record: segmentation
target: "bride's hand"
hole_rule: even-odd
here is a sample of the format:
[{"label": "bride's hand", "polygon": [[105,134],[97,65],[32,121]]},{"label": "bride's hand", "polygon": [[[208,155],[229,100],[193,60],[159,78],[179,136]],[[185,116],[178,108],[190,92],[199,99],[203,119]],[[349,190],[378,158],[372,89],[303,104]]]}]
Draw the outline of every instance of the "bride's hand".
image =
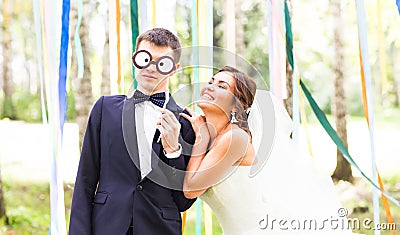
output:
[{"label": "bride's hand", "polygon": [[188,120],[191,124],[196,136],[196,142],[201,140],[205,140],[208,142],[210,138],[209,130],[208,129],[206,123],[206,119],[204,115],[200,115],[196,113],[192,110],[188,108],[184,109],[191,115],[188,115],[184,113],[180,113],[180,117],[181,116]]}]

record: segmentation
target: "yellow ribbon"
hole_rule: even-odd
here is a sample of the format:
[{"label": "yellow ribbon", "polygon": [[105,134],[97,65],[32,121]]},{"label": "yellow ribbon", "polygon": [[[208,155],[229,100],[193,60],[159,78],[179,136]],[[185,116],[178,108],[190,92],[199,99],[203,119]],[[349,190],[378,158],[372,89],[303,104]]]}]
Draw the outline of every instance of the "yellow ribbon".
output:
[{"label": "yellow ribbon", "polygon": [[120,5],[119,0],[116,0],[116,21],[117,45],[117,61],[118,65],[117,70],[118,68],[117,77],[117,81],[118,87],[120,87],[121,79],[121,65],[120,48]]},{"label": "yellow ribbon", "polygon": [[[303,96],[303,92],[300,88],[299,91],[299,100],[301,116],[301,120],[304,125],[305,132],[307,141],[308,148],[310,156],[314,157],[313,156],[313,155],[310,138],[308,130],[308,123],[306,114],[303,101],[302,94]],[[298,83],[300,81],[298,77],[297,80]]]},{"label": "yellow ribbon", "polygon": [[156,0],[152,0],[152,26],[153,28],[156,27]]}]

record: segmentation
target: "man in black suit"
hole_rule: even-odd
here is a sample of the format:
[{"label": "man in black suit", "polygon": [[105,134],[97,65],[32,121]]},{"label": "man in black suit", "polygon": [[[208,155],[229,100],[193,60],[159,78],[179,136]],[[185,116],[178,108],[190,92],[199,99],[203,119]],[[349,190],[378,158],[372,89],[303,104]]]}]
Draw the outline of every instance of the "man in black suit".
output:
[{"label": "man in black suit", "polygon": [[132,58],[136,70],[137,88],[131,97],[121,95],[101,97],[95,104],[90,115],[82,149],[72,202],[69,234],[74,235],[118,235],[133,234],[137,235],[180,234],[182,225],[180,213],[190,207],[194,201],[185,198],[182,192],[183,177],[195,138],[192,127],[187,120],[179,116],[179,112],[184,112],[167,92],[168,78],[179,68],[180,50],[181,45],[178,38],[167,29],[155,28],[145,32],[138,37],[136,51]]}]

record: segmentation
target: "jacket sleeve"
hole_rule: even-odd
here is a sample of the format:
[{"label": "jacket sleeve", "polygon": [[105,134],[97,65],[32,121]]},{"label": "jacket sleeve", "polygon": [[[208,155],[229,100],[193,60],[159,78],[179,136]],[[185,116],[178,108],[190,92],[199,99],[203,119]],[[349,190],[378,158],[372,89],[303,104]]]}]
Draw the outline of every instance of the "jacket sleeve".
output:
[{"label": "jacket sleeve", "polygon": [[101,154],[100,153],[100,132],[103,101],[104,97],[101,97],[95,104],[90,114],[83,142],[77,175],[75,183],[73,196],[72,200],[70,220],[69,230],[69,234],[73,235],[77,234],[84,235],[92,235],[91,226],[91,217],[93,205],[92,204],[96,189],[99,177],[100,161]]},{"label": "jacket sleeve", "polygon": [[[185,171],[191,155],[193,145],[195,141],[195,135],[192,127],[190,123],[185,119],[181,117],[180,119],[182,128],[181,133],[182,138],[180,138],[180,143],[182,147],[182,152],[180,157],[173,159],[169,159],[169,165],[177,169]],[[197,200],[195,199],[187,199],[184,195],[182,190],[173,190],[172,194],[175,201],[178,207],[179,211],[184,211],[190,208],[192,204]],[[183,179],[181,179],[182,187],[183,185]],[[188,113],[185,110],[184,113]]]}]

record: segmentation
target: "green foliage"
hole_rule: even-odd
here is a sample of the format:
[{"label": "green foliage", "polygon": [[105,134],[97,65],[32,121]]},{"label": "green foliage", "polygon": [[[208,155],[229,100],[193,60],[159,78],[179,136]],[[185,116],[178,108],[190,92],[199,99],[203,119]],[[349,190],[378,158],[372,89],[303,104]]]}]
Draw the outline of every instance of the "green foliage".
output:
[{"label": "green foliage", "polygon": [[[244,28],[245,44],[245,51],[243,56],[258,70],[266,81],[269,80],[269,61],[267,35],[266,9],[265,2],[257,0],[258,1],[244,2],[239,6],[243,11],[243,18],[242,20]],[[249,74],[250,77],[255,75]]]},{"label": "green foliage", "polygon": [[[5,194],[5,198],[7,214],[9,218],[10,226],[5,226],[4,221],[0,221],[0,234],[13,231],[15,235],[29,235],[27,234],[43,235],[48,234],[50,219],[50,209],[49,186],[48,182],[37,182],[25,183],[3,180],[3,190]],[[373,208],[370,199],[353,199],[343,203],[344,208],[348,209],[351,213],[348,218],[357,218],[361,221],[366,218],[373,219]],[[400,175],[387,176],[383,178],[385,189],[398,199],[400,195]],[[196,207],[194,204],[187,212],[187,219],[185,229],[185,234],[195,234],[196,228]],[[72,196],[73,191],[68,187],[64,187],[65,195],[67,229],[68,226]],[[212,215],[213,225],[213,234],[221,234],[222,230],[214,214]],[[394,221],[399,221],[400,208],[391,204],[391,211]],[[370,191],[370,186],[362,180],[354,185],[363,190]],[[355,232],[372,235],[374,231],[361,228],[361,230],[353,231]],[[381,204],[381,223],[387,222],[385,213]],[[367,210],[362,212],[353,212],[354,208],[361,207],[367,207]],[[390,231],[381,231],[381,235],[391,235]],[[203,219],[202,230],[204,234],[204,221]]]},{"label": "green foliage", "polygon": [[25,93],[21,93],[19,97],[17,97],[16,102],[17,112],[16,112],[18,120],[23,120],[29,122],[41,122],[42,120],[42,114],[40,102],[40,95],[34,94]]},{"label": "green foliage", "polygon": [[[370,198],[365,198],[363,199],[352,199],[343,203],[344,208],[348,209],[350,213],[348,218],[355,219],[361,221],[360,229],[354,229],[353,232],[369,235],[373,235],[375,230],[367,228],[369,226],[373,227],[373,223],[367,225],[367,227],[363,226],[363,221],[374,221],[373,205]],[[400,174],[395,174],[388,177],[383,177],[382,181],[386,190],[393,196],[398,199],[400,196]],[[398,231],[400,224],[397,222],[400,221],[400,207],[397,206],[390,202],[389,203],[391,214],[393,219],[396,224],[396,231]],[[359,188],[363,188],[364,193],[367,195],[372,195],[371,188],[369,184],[364,181],[360,181],[355,184]],[[381,199],[380,202],[380,224],[388,223],[383,204]],[[390,235],[392,234],[390,230],[381,230],[381,235]],[[363,208],[363,210],[356,210],[359,208]]]},{"label": "green foliage", "polygon": [[17,88],[13,94],[12,101],[12,109],[10,105],[11,101],[7,100],[2,100],[3,107],[6,107],[3,112],[9,113],[11,108],[13,113],[14,118],[6,115],[2,115],[2,118],[7,117],[11,119],[15,119],[30,122],[41,122],[42,118],[41,111],[40,98],[40,94],[32,94],[29,92],[22,89],[24,88]]},{"label": "green foliage", "polygon": [[70,89],[70,90],[67,95],[67,108],[66,113],[67,117],[67,121],[72,122],[74,122],[76,118],[75,102],[75,98],[73,89]]},{"label": "green foliage", "polygon": [[354,116],[363,116],[364,114],[364,109],[361,94],[357,94],[353,92],[352,92],[348,94],[347,99],[347,106],[348,114]]},{"label": "green foliage", "polygon": [[[18,88],[13,94],[12,101],[5,99],[0,99],[0,103],[2,107],[1,112],[1,119],[6,118],[25,121],[34,123],[38,122],[42,122],[42,110],[40,98],[40,93],[35,93],[33,94],[27,91],[22,88]],[[74,91],[71,89],[67,95],[67,109],[66,113],[67,117],[67,120],[71,122],[75,121],[76,116],[75,105]],[[46,115],[48,115],[47,108],[46,109]]]},{"label": "green foliage", "polygon": [[2,112],[0,114],[1,119],[6,118],[12,119],[15,120],[16,118],[15,110],[12,99],[8,98],[5,97],[2,102]]},{"label": "green foliage", "polygon": [[[49,184],[44,182],[27,183],[8,181],[3,181],[3,190],[5,195],[6,211],[10,225],[8,226],[0,223],[0,231],[14,231],[16,235],[35,234],[36,235],[44,234],[42,235],[48,234],[48,231],[50,223],[50,209]],[[66,214],[68,214],[72,196],[72,190],[65,188],[65,194]]]}]

